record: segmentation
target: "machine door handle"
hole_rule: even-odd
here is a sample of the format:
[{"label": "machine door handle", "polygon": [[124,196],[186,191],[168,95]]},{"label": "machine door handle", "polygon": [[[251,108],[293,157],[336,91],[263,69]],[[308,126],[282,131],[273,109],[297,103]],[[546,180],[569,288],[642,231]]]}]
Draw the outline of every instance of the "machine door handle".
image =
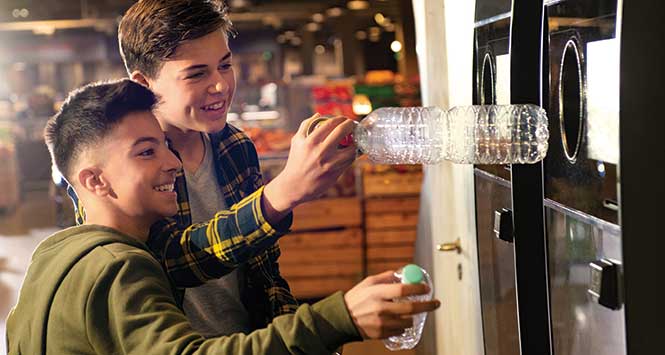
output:
[{"label": "machine door handle", "polygon": [[439,251],[443,251],[447,252],[452,251],[456,251],[458,255],[459,254],[461,253],[461,243],[459,238],[457,238],[454,242],[450,243],[444,243],[437,245],[437,250]]}]

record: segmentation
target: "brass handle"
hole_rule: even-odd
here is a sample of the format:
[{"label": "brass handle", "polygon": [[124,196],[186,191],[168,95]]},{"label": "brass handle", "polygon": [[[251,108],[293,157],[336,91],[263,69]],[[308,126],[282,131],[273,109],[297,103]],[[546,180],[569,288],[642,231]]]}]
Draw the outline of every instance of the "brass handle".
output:
[{"label": "brass handle", "polygon": [[454,242],[450,243],[445,243],[437,245],[437,250],[440,251],[446,251],[444,252],[452,251],[456,251],[458,254],[461,253],[461,243],[459,238],[457,238]]}]

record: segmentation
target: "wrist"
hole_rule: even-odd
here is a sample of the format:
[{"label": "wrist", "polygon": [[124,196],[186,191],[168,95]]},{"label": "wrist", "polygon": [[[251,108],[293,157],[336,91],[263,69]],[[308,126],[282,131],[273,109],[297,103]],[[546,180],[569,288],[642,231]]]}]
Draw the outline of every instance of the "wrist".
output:
[{"label": "wrist", "polygon": [[299,203],[291,196],[291,192],[284,183],[281,174],[267,184],[264,189],[263,197],[268,205],[278,213],[288,213]]}]

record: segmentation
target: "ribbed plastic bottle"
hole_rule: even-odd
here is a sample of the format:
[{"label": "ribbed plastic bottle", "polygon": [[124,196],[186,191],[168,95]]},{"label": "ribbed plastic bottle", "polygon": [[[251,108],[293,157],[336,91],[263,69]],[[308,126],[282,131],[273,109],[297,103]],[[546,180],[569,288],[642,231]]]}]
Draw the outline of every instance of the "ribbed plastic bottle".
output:
[{"label": "ribbed plastic bottle", "polygon": [[[407,328],[400,336],[394,336],[384,339],[384,344],[387,349],[394,351],[414,348],[420,341],[425,321],[426,322],[427,312],[413,315],[413,327]],[[428,301],[432,299],[433,291],[432,283],[430,277],[426,271],[417,265],[413,264],[409,264],[394,273],[395,282],[408,283],[410,284],[425,283],[429,286],[430,290],[428,294],[408,296],[403,299],[411,301]]]},{"label": "ribbed plastic bottle", "polygon": [[381,108],[372,112],[356,126],[353,134],[355,142],[360,151],[368,155],[373,162],[387,164],[435,164],[444,160],[465,164],[522,164],[535,163],[543,159],[547,153],[549,135],[546,112],[538,106],[529,104],[519,105],[484,105],[455,107],[447,111],[431,107]]}]

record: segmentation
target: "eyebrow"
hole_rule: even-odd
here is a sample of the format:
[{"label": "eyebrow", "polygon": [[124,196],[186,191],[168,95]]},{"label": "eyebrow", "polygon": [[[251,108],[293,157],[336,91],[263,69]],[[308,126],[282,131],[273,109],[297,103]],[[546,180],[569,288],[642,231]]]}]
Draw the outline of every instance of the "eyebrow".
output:
[{"label": "eyebrow", "polygon": [[[183,72],[199,69],[203,69],[208,67],[207,65],[203,64],[197,64],[185,68],[180,71]],[[231,57],[232,52],[228,52],[227,54],[222,57],[219,61],[220,62],[222,62],[226,60]]]},{"label": "eyebrow", "polygon": [[153,137],[140,137],[132,144],[132,148],[133,148],[142,143],[148,142],[149,143],[160,144],[160,142],[157,138]]}]

